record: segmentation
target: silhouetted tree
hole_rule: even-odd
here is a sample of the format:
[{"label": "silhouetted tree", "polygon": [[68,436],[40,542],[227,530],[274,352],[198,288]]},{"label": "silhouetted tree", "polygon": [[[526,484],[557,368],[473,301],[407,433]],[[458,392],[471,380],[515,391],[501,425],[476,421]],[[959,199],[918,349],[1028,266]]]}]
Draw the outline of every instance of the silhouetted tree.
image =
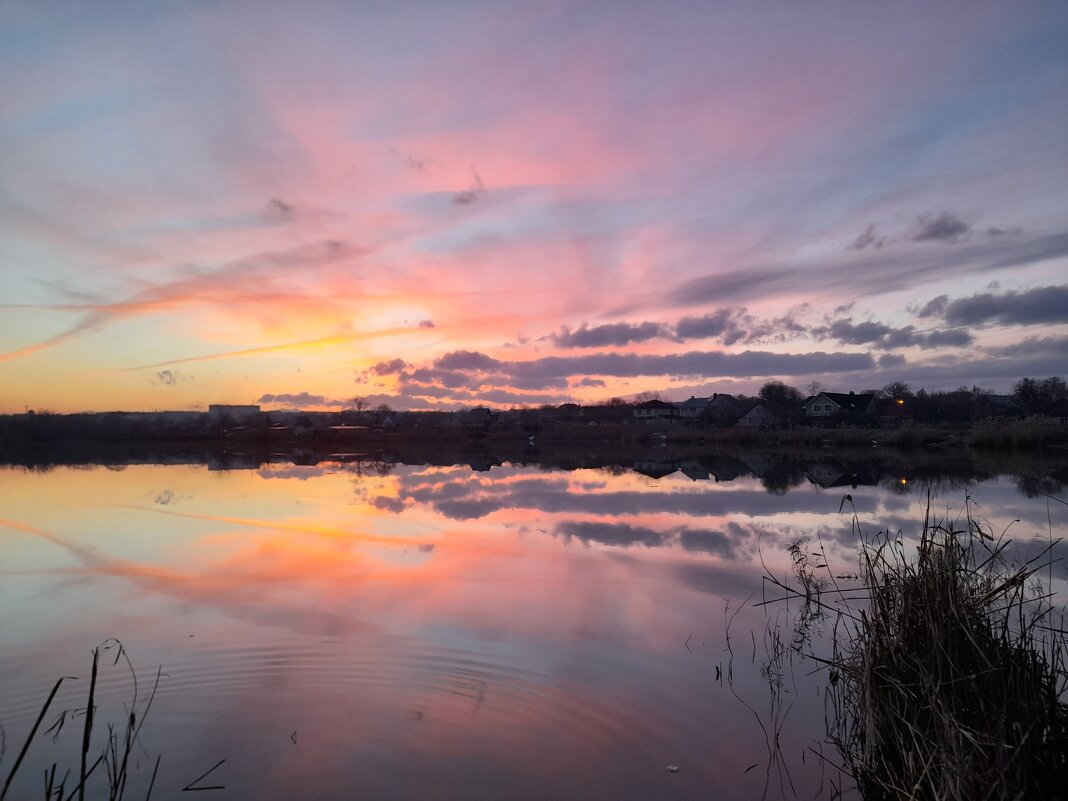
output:
[{"label": "silhouetted tree", "polygon": [[885,385],[881,391],[884,397],[891,399],[906,398],[913,398],[914,394],[909,384],[901,381],[894,381]]},{"label": "silhouetted tree", "polygon": [[634,399],[636,403],[644,403],[653,400],[660,400],[660,393],[656,391],[644,391],[636,394]]},{"label": "silhouetted tree", "polygon": [[1049,401],[1053,401],[1062,400],[1068,397],[1068,385],[1065,380],[1056,375],[1043,380],[1039,385],[1039,395],[1042,400]]},{"label": "silhouetted tree", "polygon": [[788,405],[795,405],[801,402],[803,398],[800,392],[795,388],[780,381],[772,381],[765,384],[761,389],[759,393],[760,399],[766,402]]}]

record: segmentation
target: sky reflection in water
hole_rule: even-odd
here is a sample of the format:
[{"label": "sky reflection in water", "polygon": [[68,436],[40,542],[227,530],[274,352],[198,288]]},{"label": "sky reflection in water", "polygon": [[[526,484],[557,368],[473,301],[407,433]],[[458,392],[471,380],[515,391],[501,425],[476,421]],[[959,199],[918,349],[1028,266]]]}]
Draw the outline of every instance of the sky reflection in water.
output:
[{"label": "sky reflection in water", "polygon": [[[122,469],[0,470],[0,717],[11,741],[20,740],[56,677],[84,676],[64,689],[56,708],[75,707],[84,696],[89,649],[109,636],[123,639],[143,677],[162,664],[165,674],[143,740],[148,751],[164,753],[155,798],[177,797],[182,786],[219,759],[228,760],[215,776],[230,798],[327,797],[342,789],[353,798],[754,798],[765,788],[767,758],[758,722],[714,675],[727,665],[724,614],[760,590],[762,570],[787,571],[786,545],[818,534],[843,573],[854,564],[850,508],[838,514],[844,492],[850,493],[862,527],[914,530],[927,497],[922,488],[881,485],[823,489],[807,478],[786,494],[771,493],[753,476],[720,482],[692,470],[658,477],[611,469],[559,471],[513,466],[490,468],[328,464],[312,467],[278,464],[255,470],[212,471],[200,466],[133,466]],[[784,735],[792,779],[806,798],[819,786],[818,759],[800,753],[822,734],[823,706],[816,687],[801,677],[786,678],[790,710]],[[1004,477],[969,488],[997,531],[1007,526],[1027,548],[1048,537],[1046,499],[1027,498]],[[764,613],[746,609],[734,623],[736,690],[760,712],[767,708],[768,692],[758,672],[764,654]],[[117,674],[102,684],[101,703],[119,705],[129,685]],[[45,739],[24,774],[38,783],[41,767],[57,757]],[[937,499],[938,508],[960,507],[964,490]],[[1065,521],[1064,507],[1054,506],[1054,529]],[[771,797],[781,794],[780,776],[771,774]]]}]

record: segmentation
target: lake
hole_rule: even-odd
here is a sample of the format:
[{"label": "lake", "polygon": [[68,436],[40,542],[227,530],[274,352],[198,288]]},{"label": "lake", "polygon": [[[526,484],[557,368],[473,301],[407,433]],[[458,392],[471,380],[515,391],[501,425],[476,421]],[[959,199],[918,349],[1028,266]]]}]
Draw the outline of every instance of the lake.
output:
[{"label": "lake", "polygon": [[[138,700],[144,702],[161,668],[158,689],[132,757],[130,796],[143,797],[157,755],[162,755],[152,798],[186,798],[183,787],[225,786],[206,798],[727,799],[830,797],[836,755],[824,745],[822,677],[811,663],[775,666],[773,629],[792,630],[792,607],[752,605],[771,594],[761,576],[790,574],[789,544],[824,549],[835,573],[855,571],[856,529],[917,532],[931,491],[934,510],[957,515],[967,496],[997,534],[1007,527],[1024,557],[1064,531],[1068,508],[1042,493],[1063,496],[1064,464],[949,469],[754,455],[672,457],[656,452],[620,465],[555,467],[476,457],[454,465],[430,465],[348,455],[306,464],[219,459],[208,463],[0,467],[0,720],[6,734],[3,779],[55,680],[68,675],[41,729],[85,704],[92,648],[111,637],[120,639],[136,672]],[[10,797],[41,797],[42,771],[55,762],[76,768],[83,718],[67,715],[57,737],[37,735]],[[101,722],[120,722],[135,690],[129,669],[114,646],[103,654],[96,699]],[[780,730],[780,752],[770,759],[765,731]],[[1063,564],[1053,581],[1063,587]]]}]

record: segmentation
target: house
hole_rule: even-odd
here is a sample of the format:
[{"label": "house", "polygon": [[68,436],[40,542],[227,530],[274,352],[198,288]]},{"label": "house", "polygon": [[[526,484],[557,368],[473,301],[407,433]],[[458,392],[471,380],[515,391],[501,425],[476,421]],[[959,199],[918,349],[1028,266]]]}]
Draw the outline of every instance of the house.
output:
[{"label": "house", "polygon": [[688,400],[680,402],[674,404],[678,411],[678,416],[681,421],[697,421],[701,419],[703,413],[706,409],[710,398],[707,397],[699,398],[692,395]]},{"label": "house", "polygon": [[679,420],[679,411],[675,404],[670,403],[656,399],[634,405],[633,414],[635,419],[640,422],[652,425],[669,425],[676,424]]},{"label": "house", "polygon": [[706,409],[706,420],[710,425],[727,426],[735,424],[744,410],[740,408],[741,404],[733,395],[722,393],[715,393],[708,401]]},{"label": "house", "polygon": [[853,392],[841,393],[822,392],[805,401],[803,405],[804,415],[807,420],[825,420],[858,417],[868,415],[872,409],[875,395],[871,393],[857,394]]},{"label": "house", "polygon": [[742,428],[761,429],[775,429],[788,427],[797,421],[799,417],[798,410],[791,406],[765,401],[757,401],[738,419],[737,426]]}]

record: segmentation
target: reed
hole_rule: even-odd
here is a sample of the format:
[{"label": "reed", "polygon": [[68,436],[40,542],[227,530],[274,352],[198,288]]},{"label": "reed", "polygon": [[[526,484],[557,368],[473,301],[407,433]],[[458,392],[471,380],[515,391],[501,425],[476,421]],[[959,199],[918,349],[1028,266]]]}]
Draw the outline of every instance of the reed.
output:
[{"label": "reed", "polygon": [[1023,564],[1009,560],[1011,540],[995,536],[981,523],[969,502],[959,520],[931,519],[929,502],[919,541],[913,548],[887,531],[862,541],[859,583],[847,586],[831,577],[826,587],[768,577],[790,597],[833,613],[837,620],[830,659],[810,655],[828,670],[828,736],[866,801],[997,801],[1063,799],[1068,782],[1068,709],[1063,699],[1068,682],[1068,635],[1063,626],[1063,614],[1051,601],[1053,538],[1039,556]]},{"label": "reed", "polygon": [[[70,787],[72,769],[68,768],[58,775],[59,765],[56,761],[44,772],[43,793],[44,801],[82,801],[86,798],[120,801],[126,797],[131,770],[131,755],[138,744],[141,728],[153,702],[162,673],[158,671],[153,685],[147,696],[139,697],[137,677],[123,645],[117,640],[108,640],[93,650],[90,682],[85,708],[63,710],[43,734],[51,734],[54,740],[59,737],[67,721],[79,715],[84,717],[77,765],[73,768],[75,784]],[[102,653],[114,652],[113,668],[123,661],[132,679],[132,697],[124,707],[124,721],[121,727],[108,722],[100,732],[96,693]],[[7,799],[26,756],[34,742],[62,684],[74,677],[63,677],[58,680],[44,703],[0,789],[0,801]],[[149,801],[154,787],[160,761],[157,755],[144,799]],[[103,744],[93,748],[94,737],[103,739]],[[0,762],[4,756],[0,750]]]}]

